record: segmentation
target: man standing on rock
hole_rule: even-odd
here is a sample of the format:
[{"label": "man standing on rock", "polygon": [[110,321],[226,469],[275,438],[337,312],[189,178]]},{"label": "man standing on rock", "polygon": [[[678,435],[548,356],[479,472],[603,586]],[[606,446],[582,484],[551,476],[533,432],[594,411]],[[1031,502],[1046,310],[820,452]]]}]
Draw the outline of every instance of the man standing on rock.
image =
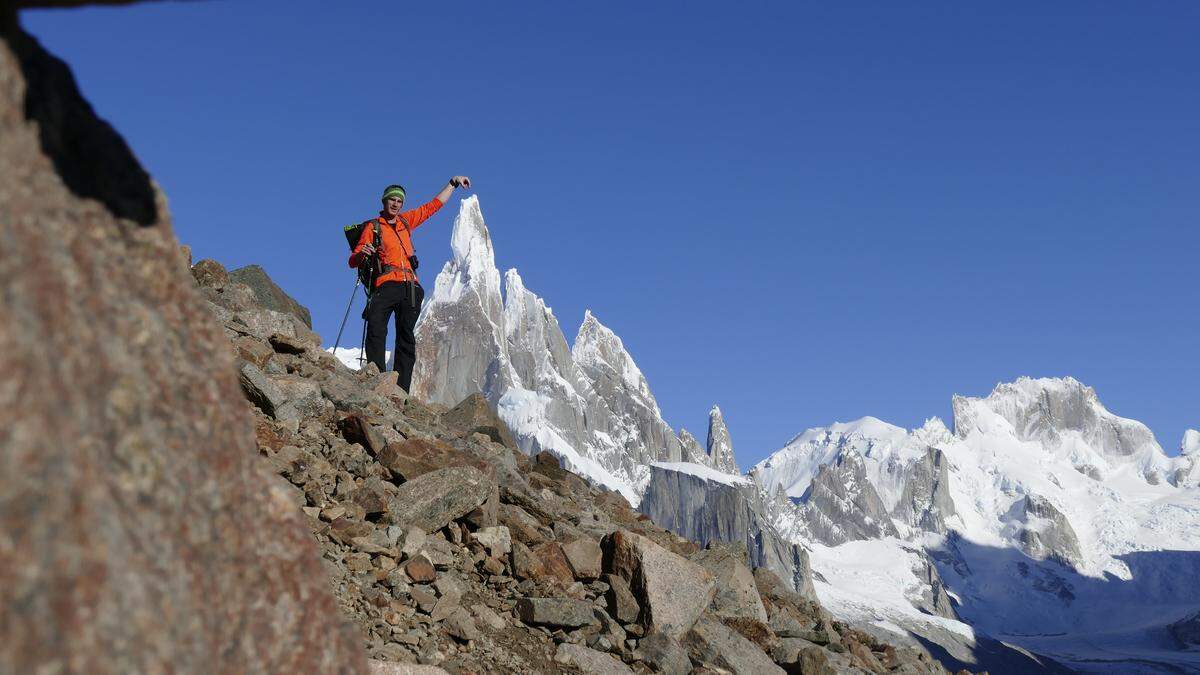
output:
[{"label": "man standing on rock", "polygon": [[[470,178],[455,175],[434,199],[412,210],[402,211],[406,192],[401,185],[389,185],[382,194],[382,208],[377,219],[367,223],[349,259],[349,266],[355,268],[378,253],[378,273],[364,314],[367,324],[365,343],[366,358],[382,371],[386,370],[385,347],[388,320],[395,314],[396,331],[394,351],[394,369],[399,373],[398,383],[405,391],[409,391],[415,360],[415,328],[424,294],[416,275],[417,262],[410,233],[441,208],[457,187],[471,188]],[[379,242],[375,241],[375,229],[379,230]]]}]

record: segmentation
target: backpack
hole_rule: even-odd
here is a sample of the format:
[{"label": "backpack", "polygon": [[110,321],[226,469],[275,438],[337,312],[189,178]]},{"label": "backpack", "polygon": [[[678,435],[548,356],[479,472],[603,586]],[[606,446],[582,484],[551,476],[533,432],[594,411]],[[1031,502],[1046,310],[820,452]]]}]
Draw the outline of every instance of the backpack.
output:
[{"label": "backpack", "polygon": [[[361,238],[363,230],[369,224],[373,225],[373,241],[378,249],[381,236],[378,220],[374,219],[360,223],[344,226],[344,233],[351,252],[356,248]],[[368,296],[374,291],[374,281],[380,272],[377,253],[363,260],[357,269],[358,278],[363,285]]]}]

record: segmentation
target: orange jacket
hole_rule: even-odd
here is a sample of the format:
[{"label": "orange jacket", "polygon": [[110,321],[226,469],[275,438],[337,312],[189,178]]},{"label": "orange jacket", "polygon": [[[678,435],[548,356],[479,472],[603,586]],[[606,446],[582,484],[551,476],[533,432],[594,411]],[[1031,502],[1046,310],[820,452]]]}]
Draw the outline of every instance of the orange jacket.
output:
[{"label": "orange jacket", "polygon": [[379,251],[381,265],[392,268],[377,277],[373,285],[377,287],[388,281],[416,281],[417,277],[410,264],[408,258],[414,251],[411,239],[411,232],[441,208],[443,203],[435,198],[429,202],[412,210],[402,212],[394,225],[388,223],[382,215],[367,224],[363,229],[360,239],[348,261],[350,267],[357,268],[362,261],[362,250],[365,245],[374,243],[374,222],[379,222],[381,243],[375,246]]}]

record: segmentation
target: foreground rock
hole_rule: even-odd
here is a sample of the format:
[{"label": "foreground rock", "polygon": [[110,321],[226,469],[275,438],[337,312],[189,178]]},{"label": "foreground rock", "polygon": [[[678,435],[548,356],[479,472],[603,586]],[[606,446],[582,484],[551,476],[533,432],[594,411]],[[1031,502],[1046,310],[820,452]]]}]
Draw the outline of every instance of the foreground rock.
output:
[{"label": "foreground rock", "polygon": [[605,565],[611,573],[624,579],[641,601],[643,624],[649,632],[659,632],[678,638],[686,632],[711,602],[714,592],[714,578],[707,570],[665,549],[644,537],[625,530],[618,530],[605,538]]},{"label": "foreground rock", "polygon": [[451,467],[425,473],[402,485],[389,505],[390,513],[400,522],[413,524],[428,533],[438,530],[469,513],[490,498],[496,489],[495,483],[480,471],[472,467]]},{"label": "foreground rock", "polygon": [[0,298],[0,571],[0,673],[90,672],[366,672],[362,645],[337,609],[323,565],[289,484],[267,473],[255,450],[252,413],[240,391],[228,339],[202,300],[172,231],[162,195],[120,136],[83,99],[68,68],[18,27],[11,3],[0,9]]},{"label": "foreground rock", "polygon": [[753,643],[721,623],[711,619],[701,619],[687,634],[683,642],[693,662],[708,663],[721,667],[736,675],[783,675],[784,670],[775,664],[769,656]]}]

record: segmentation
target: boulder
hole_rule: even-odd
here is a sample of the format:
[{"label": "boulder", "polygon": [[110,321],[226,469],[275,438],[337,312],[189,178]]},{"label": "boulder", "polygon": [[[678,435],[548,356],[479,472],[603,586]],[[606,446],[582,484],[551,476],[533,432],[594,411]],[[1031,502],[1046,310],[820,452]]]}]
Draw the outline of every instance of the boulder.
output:
[{"label": "boulder", "polygon": [[269,336],[268,341],[273,350],[278,353],[296,355],[302,354],[310,350],[310,345],[307,345],[290,336],[278,333],[274,333]]},{"label": "boulder", "polygon": [[512,550],[512,539],[508,528],[503,526],[494,526],[485,528],[470,534],[470,538],[486,548],[490,556],[497,558],[508,553]]},{"label": "boulder", "polygon": [[[332,406],[323,398],[319,384],[309,379],[294,375],[267,375],[278,390],[285,401],[282,409],[294,411],[295,416],[302,418],[321,417],[327,412],[332,413]],[[275,416],[279,418],[279,410]],[[286,412],[289,416],[294,413]]]},{"label": "boulder", "polygon": [[234,312],[231,319],[233,326],[240,326],[244,332],[267,342],[271,336],[277,334],[292,338],[305,345],[319,349],[321,339],[303,321],[292,314],[272,310],[257,306]]},{"label": "boulder", "polygon": [[681,640],[693,662],[709,664],[722,668],[734,675],[782,675],[786,672],[777,665],[756,645],[720,622],[707,618],[700,618]]},{"label": "boulder", "polygon": [[404,567],[404,571],[411,581],[418,583],[429,583],[435,581],[437,577],[436,571],[433,565],[425,555],[420,554],[408,560]]},{"label": "boulder", "polygon": [[281,421],[299,418],[296,408],[287,406],[287,400],[283,393],[273,380],[266,375],[255,365],[247,361],[241,363],[238,369],[238,380],[245,398],[265,413]]},{"label": "boulder", "polygon": [[496,415],[482,394],[476,393],[470,395],[442,416],[442,422],[447,428],[464,437],[474,433],[482,433],[495,442],[500,443],[512,450],[518,450],[518,446],[506,424]]},{"label": "boulder", "polygon": [[623,663],[611,655],[580,645],[568,643],[563,643],[558,646],[555,658],[556,663],[573,666],[582,672],[597,675],[632,675],[633,671]]},{"label": "boulder", "polygon": [[622,577],[614,575],[605,575],[604,580],[610,588],[605,592],[605,600],[609,615],[615,618],[622,623],[630,624],[636,621],[640,615],[641,609],[638,601],[629,589],[627,582]]},{"label": "boulder", "polygon": [[250,288],[258,302],[263,307],[278,312],[291,314],[300,320],[307,328],[311,329],[312,323],[310,312],[273,282],[260,265],[249,265],[228,272],[228,279],[235,282],[244,284]]},{"label": "boulder", "polygon": [[602,550],[598,541],[589,537],[581,537],[562,545],[562,549],[574,572],[575,578],[585,581],[591,581],[599,578],[602,571]]},{"label": "boulder", "polygon": [[594,650],[582,645],[573,645],[569,643],[558,644],[558,650],[554,655],[554,662],[566,665],[573,665],[583,673],[589,673],[595,675],[622,675],[635,673],[628,666],[606,653]]},{"label": "boulder", "polygon": [[714,614],[720,617],[741,618],[752,619],[764,624],[768,621],[768,616],[760,598],[753,574],[745,564],[727,547],[713,546],[694,556],[693,561],[698,563],[712,574],[715,580],[715,592],[711,608]]},{"label": "boulder", "polygon": [[771,653],[773,660],[790,673],[800,673],[818,675],[837,675],[837,670],[830,664],[827,652],[811,642],[800,638],[783,638],[777,642]]},{"label": "boulder", "polygon": [[538,560],[541,567],[532,574],[533,578],[545,580],[554,579],[565,587],[571,585],[575,579],[575,574],[559,542],[549,541],[533,549],[533,554]]},{"label": "boulder", "polygon": [[620,577],[630,584],[630,589],[639,600],[642,609],[641,622],[649,632],[660,631],[677,638],[685,633],[712,601],[715,585],[712,575],[702,567],[661,547],[647,538],[625,530],[617,530],[603,539],[604,568],[610,573]]},{"label": "boulder", "polygon": [[214,318],[180,252],[163,196],[123,139],[84,100],[68,67],[20,29],[10,2],[0,12],[0,288],[0,523],[0,626],[0,673],[367,672],[363,641],[341,614],[307,520],[256,451],[253,412],[243,399],[227,335]]},{"label": "boulder", "polygon": [[192,276],[200,286],[220,291],[229,283],[229,276],[223,265],[213,259],[202,259],[194,264],[191,268]]},{"label": "boulder", "polygon": [[255,338],[248,336],[239,336],[233,340],[233,345],[238,358],[251,363],[260,369],[267,367],[267,363],[275,353],[271,346]]},{"label": "boulder", "polygon": [[391,517],[397,522],[402,522],[418,527],[427,533],[431,533],[462,517],[484,502],[495,488],[495,483],[483,473],[472,467],[449,467],[424,474],[400,486],[389,510]]},{"label": "boulder", "polygon": [[653,671],[673,675],[686,675],[691,671],[692,666],[686,650],[673,638],[663,633],[651,633],[640,640],[634,657],[648,665]]},{"label": "boulder", "polygon": [[351,414],[343,417],[338,421],[338,425],[346,441],[350,443],[358,443],[374,456],[379,457],[387,445],[386,441],[378,429],[360,415],[356,414]]},{"label": "boulder", "polygon": [[588,625],[595,621],[594,611],[590,602],[566,598],[520,598],[516,604],[516,611],[521,620],[526,624],[570,628],[576,628]]},{"label": "boulder", "polygon": [[474,617],[466,610],[459,607],[444,620],[443,625],[448,634],[462,641],[478,640],[482,636]]},{"label": "boulder", "polygon": [[470,454],[456,449],[441,441],[435,439],[413,438],[388,444],[376,455],[379,462],[395,475],[408,480],[437,469],[452,466],[471,466],[494,478],[495,470],[490,464]]},{"label": "boulder", "polygon": [[515,539],[529,546],[535,546],[544,542],[552,536],[550,532],[544,529],[539,521],[519,506],[505,503],[500,503],[498,517],[500,523],[508,527]]},{"label": "boulder", "polygon": [[519,541],[513,543],[511,559],[513,576],[522,581],[534,578],[542,574],[542,566],[541,562],[528,547]]},{"label": "boulder", "polygon": [[388,512],[390,506],[396,498],[397,487],[378,478],[370,478],[350,493],[350,500],[362,508],[366,515],[370,516]]}]

